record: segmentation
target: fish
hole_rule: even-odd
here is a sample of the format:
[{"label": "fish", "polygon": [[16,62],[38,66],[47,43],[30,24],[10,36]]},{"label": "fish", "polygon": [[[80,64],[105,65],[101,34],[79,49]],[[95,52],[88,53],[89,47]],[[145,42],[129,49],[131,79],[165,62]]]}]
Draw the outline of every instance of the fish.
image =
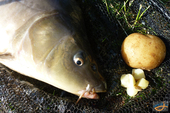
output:
[{"label": "fish", "polygon": [[84,25],[84,22],[80,8],[74,0],[0,0],[0,62],[11,69],[26,76],[39,80],[63,90],[76,95],[80,97],[77,102],[82,98],[93,99],[99,99],[98,93],[106,92],[107,88],[106,82],[99,71],[98,66],[96,62],[88,40]]}]

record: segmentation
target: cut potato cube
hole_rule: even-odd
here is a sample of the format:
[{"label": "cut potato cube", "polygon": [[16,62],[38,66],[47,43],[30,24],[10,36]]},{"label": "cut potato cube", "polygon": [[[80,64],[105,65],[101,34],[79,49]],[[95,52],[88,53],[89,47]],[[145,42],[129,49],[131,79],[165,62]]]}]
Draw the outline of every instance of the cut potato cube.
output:
[{"label": "cut potato cube", "polygon": [[138,93],[138,89],[136,89],[133,85],[132,87],[128,87],[127,90],[127,94],[132,97],[133,97]]},{"label": "cut potato cube", "polygon": [[143,70],[141,69],[132,69],[132,75],[134,76],[135,80],[138,80],[142,78],[145,78],[145,75]]},{"label": "cut potato cube", "polygon": [[136,85],[142,88],[142,89],[146,89],[148,87],[149,83],[149,81],[148,81],[144,78],[140,78],[142,79],[138,80]]},{"label": "cut potato cube", "polygon": [[136,82],[133,76],[131,75],[133,74],[123,74],[120,79],[121,81],[121,86],[125,87],[125,88],[134,86],[136,83]]}]

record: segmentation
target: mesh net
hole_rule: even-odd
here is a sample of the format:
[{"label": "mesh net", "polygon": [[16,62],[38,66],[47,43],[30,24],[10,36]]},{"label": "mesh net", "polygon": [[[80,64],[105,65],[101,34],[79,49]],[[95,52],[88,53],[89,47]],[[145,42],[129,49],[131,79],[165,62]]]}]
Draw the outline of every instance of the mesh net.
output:
[{"label": "mesh net", "polygon": [[42,113],[50,112],[51,113],[55,112],[68,113],[82,113],[115,112],[153,112],[153,103],[157,101],[166,101],[170,102],[170,46],[170,25],[169,18],[170,16],[167,9],[157,1],[153,0],[135,0],[131,8],[135,15],[139,11],[139,4],[143,4],[142,10],[145,10],[148,5],[152,6],[145,12],[143,17],[140,21],[143,23],[143,27],[140,29],[149,28],[148,32],[155,35],[155,33],[165,42],[167,49],[167,54],[165,59],[163,63],[158,67],[150,71],[145,71],[146,79],[150,82],[148,88],[138,93],[134,98],[128,97],[124,88],[120,86],[120,75],[127,73],[131,73],[131,68],[125,64],[125,63],[122,59],[120,51],[121,45],[124,39],[127,35],[124,31],[122,27],[119,23],[114,16],[109,15],[105,5],[101,1],[93,0],[86,0],[84,1],[77,1],[82,9],[84,19],[86,27],[87,34],[89,38],[90,42],[95,53],[102,73],[107,82],[108,88],[106,93],[99,94],[100,98],[99,100],[95,100],[81,99],[79,103],[76,106],[75,103],[79,97],[68,93],[49,85],[31,78],[21,75],[1,65],[0,68],[0,112],[5,113],[29,113],[33,112]]}]

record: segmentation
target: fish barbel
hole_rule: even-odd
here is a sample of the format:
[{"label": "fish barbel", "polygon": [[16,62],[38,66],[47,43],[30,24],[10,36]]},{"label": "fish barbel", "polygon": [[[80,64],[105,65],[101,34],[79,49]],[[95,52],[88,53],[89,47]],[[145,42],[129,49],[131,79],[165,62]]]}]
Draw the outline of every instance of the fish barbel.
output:
[{"label": "fish barbel", "polygon": [[81,98],[82,97],[92,99],[97,99],[99,98],[97,94],[99,92],[105,92],[107,88],[106,87],[106,83],[101,75],[98,70],[97,64],[91,54],[92,54],[83,25],[83,20],[81,16],[81,10],[77,5],[74,0],[0,0],[0,62],[10,68],[22,74],[39,80],[71,93],[77,95]]}]

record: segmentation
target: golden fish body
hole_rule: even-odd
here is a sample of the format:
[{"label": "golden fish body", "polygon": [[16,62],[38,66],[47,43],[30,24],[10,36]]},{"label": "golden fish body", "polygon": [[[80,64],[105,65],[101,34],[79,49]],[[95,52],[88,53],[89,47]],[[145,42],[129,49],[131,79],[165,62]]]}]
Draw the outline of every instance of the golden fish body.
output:
[{"label": "golden fish body", "polygon": [[91,55],[91,52],[86,35],[84,31],[80,8],[77,5],[73,0],[7,0],[0,0],[0,41],[0,62],[10,68],[24,75],[34,78],[52,85],[56,87],[64,90],[73,94],[87,98],[96,99],[98,98],[96,92],[106,92],[106,84],[103,78],[98,71],[97,65]]}]

